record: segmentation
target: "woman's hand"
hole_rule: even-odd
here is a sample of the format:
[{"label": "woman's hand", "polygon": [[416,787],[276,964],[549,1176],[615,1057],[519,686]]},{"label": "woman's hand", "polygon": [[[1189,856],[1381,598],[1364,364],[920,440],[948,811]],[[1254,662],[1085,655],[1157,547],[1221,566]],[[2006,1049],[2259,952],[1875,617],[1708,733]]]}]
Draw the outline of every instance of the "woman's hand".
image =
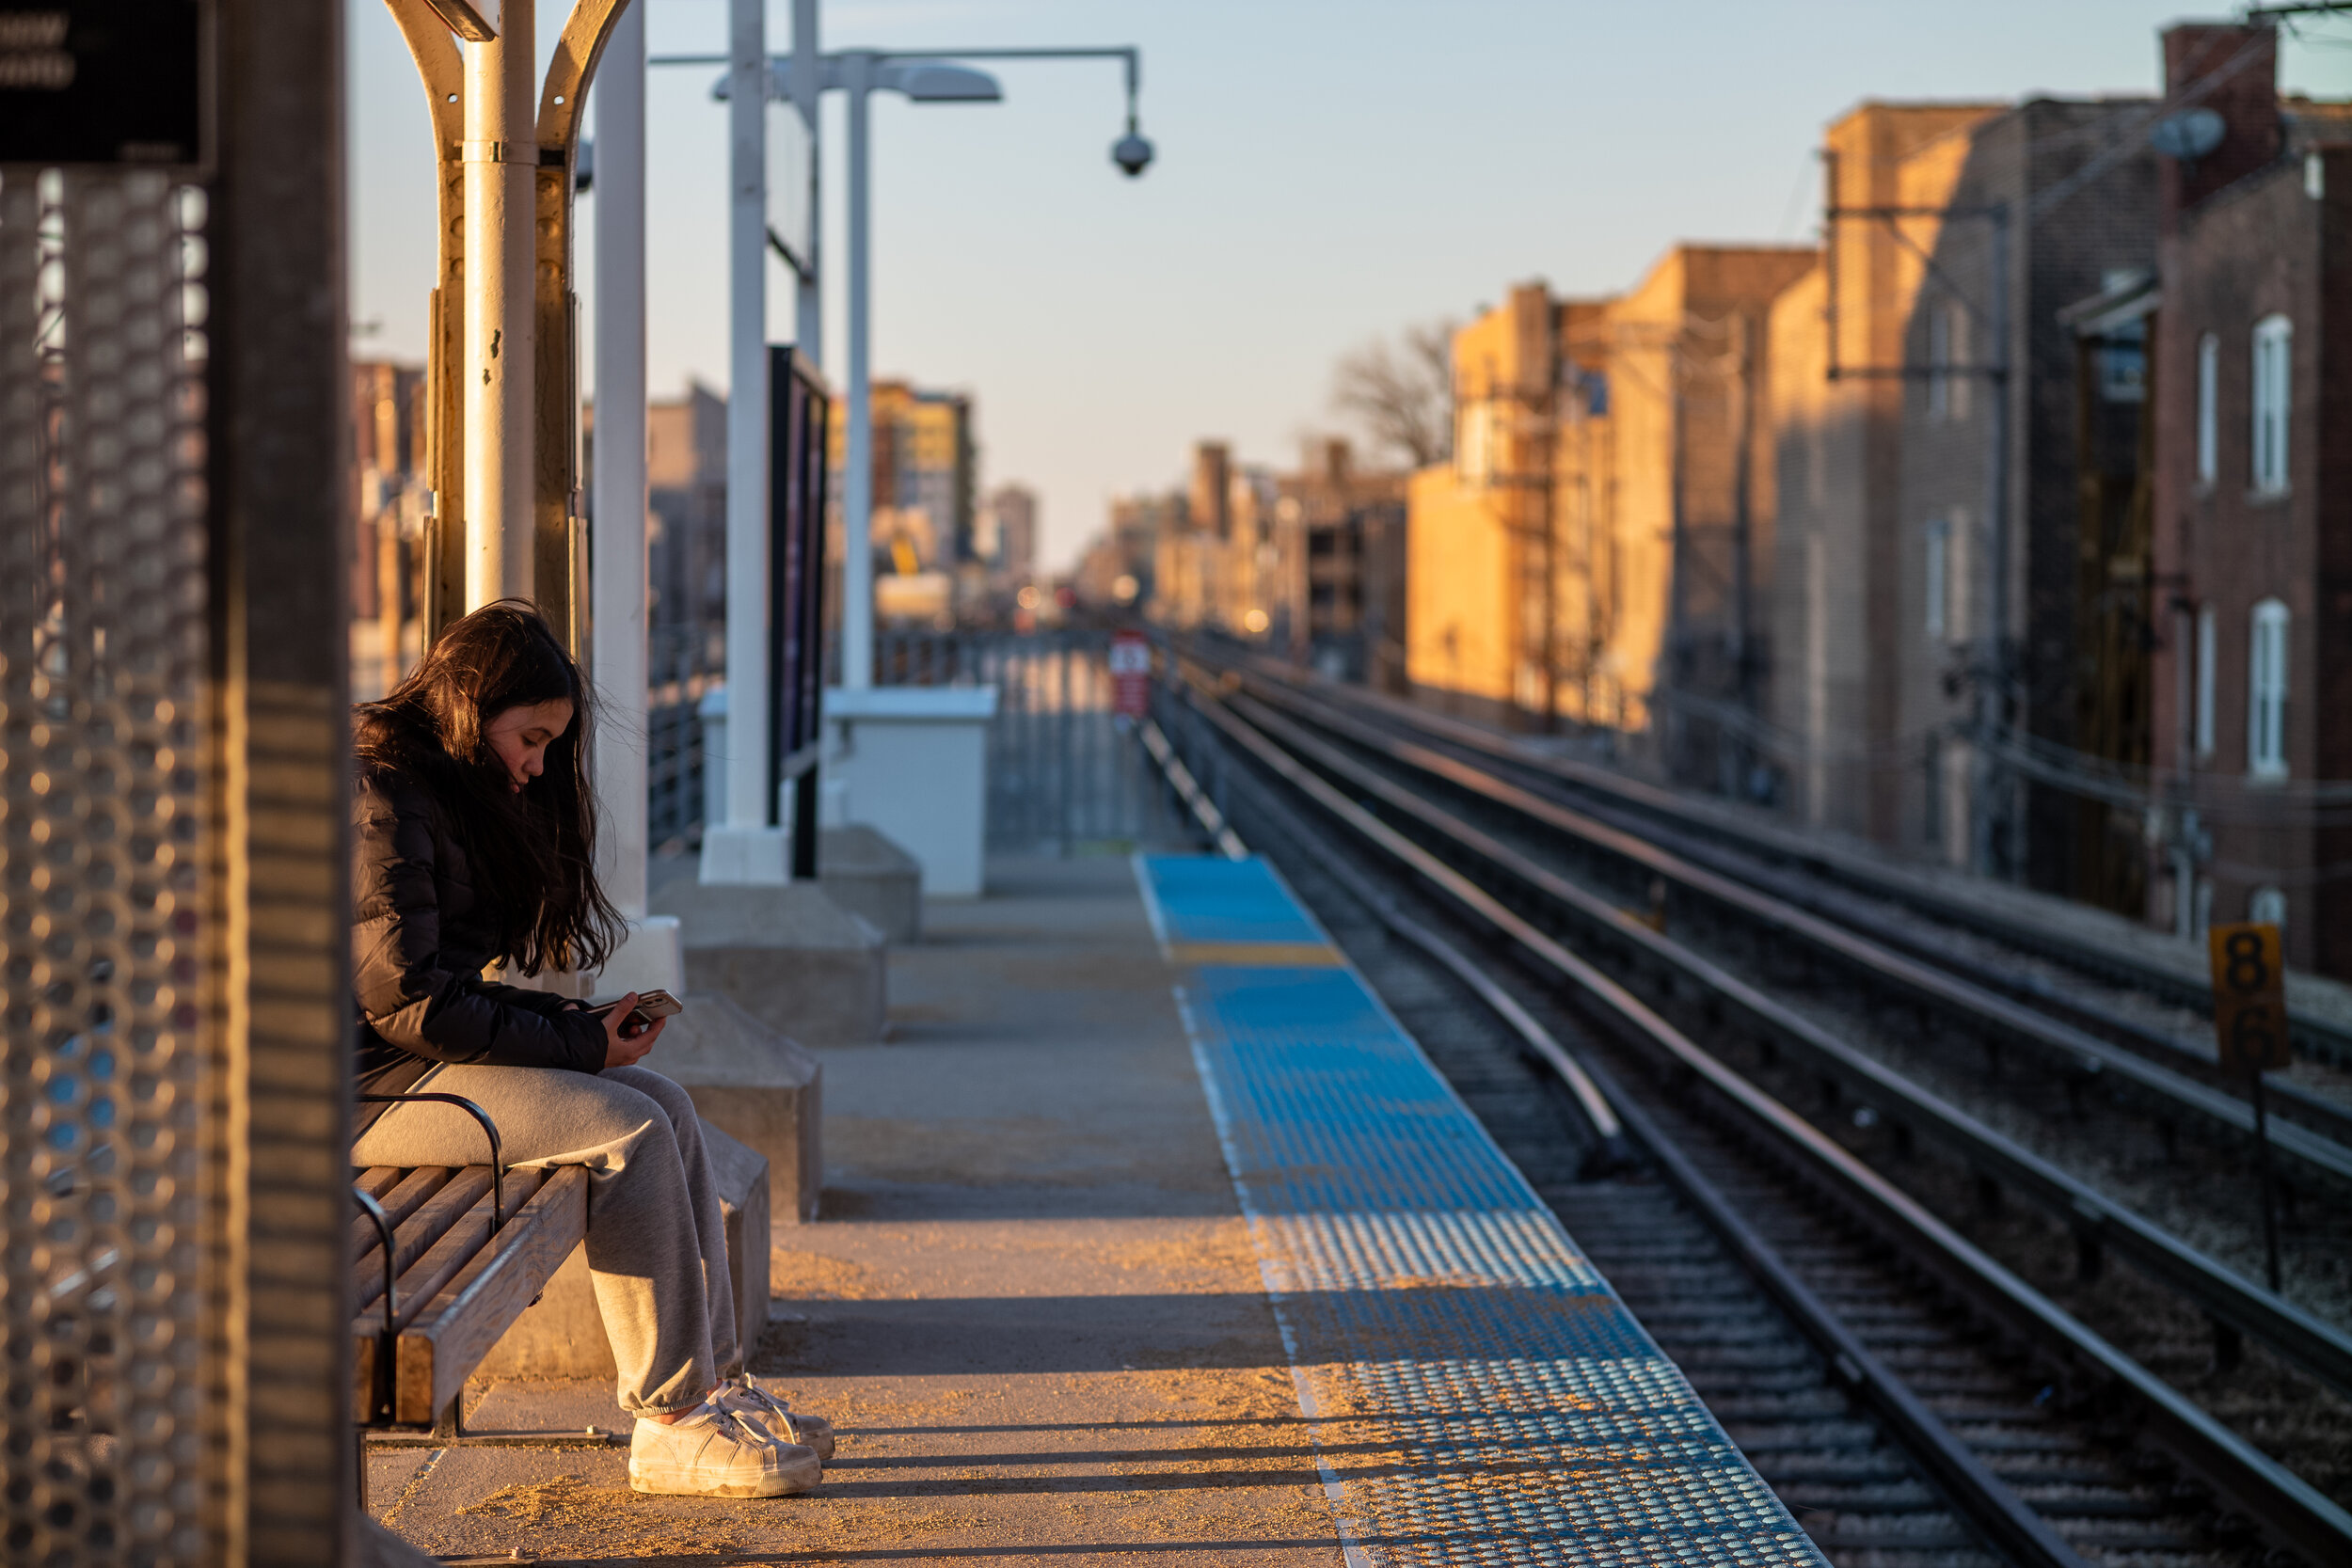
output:
[{"label": "woman's hand", "polygon": [[666,1019],[647,1022],[634,1015],[639,993],[630,992],[605,1012],[602,1021],[608,1041],[603,1067],[607,1069],[634,1065],[649,1053],[666,1023]]}]

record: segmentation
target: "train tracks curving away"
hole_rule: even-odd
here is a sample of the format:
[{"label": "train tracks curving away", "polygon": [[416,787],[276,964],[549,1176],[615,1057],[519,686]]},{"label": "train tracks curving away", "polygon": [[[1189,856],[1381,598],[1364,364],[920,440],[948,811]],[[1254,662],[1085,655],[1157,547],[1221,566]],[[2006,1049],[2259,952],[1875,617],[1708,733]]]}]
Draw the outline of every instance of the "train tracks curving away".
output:
[{"label": "train tracks curving away", "polygon": [[1803,869],[1778,846],[1744,843],[1677,811],[1511,754],[1480,733],[1234,662],[1185,657],[1159,696],[1159,746],[1210,821],[1237,833],[1292,880],[1836,1562],[1899,1568],[1962,1562],[2216,1564],[2352,1562],[2352,1352],[2339,1275],[2352,1166],[2322,1080],[2278,1150],[2296,1191],[2284,1291],[2256,1283],[2242,1102],[2184,1051],[2152,1040],[2180,996],[2117,1001],[2114,971],[2077,986],[2047,967],[2016,984],[1983,929],[1938,945],[1932,910],[1867,915],[1892,894]]}]

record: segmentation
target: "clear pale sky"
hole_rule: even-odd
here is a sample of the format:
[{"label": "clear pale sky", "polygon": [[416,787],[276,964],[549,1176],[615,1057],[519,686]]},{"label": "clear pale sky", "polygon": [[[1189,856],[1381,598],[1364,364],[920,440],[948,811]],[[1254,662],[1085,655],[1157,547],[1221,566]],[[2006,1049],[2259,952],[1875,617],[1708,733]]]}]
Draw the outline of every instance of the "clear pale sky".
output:
[{"label": "clear pale sky", "polygon": [[[1565,292],[1615,292],[1677,240],[1801,241],[1814,233],[1819,130],[1859,100],[2151,93],[2158,81],[2156,28],[2184,13],[2146,0],[1804,0],[1603,5],[1493,0],[824,0],[825,48],[1140,44],[1143,125],[1160,159],[1140,181],[1123,179],[1106,158],[1122,121],[1116,63],[997,64],[1005,103],[920,106],[878,94],[874,114],[875,372],[975,393],[984,486],[1018,479],[1041,492],[1047,560],[1064,562],[1101,524],[1108,497],[1175,481],[1196,436],[1231,438],[1243,460],[1290,467],[1304,434],[1343,427],[1327,405],[1333,359],[1368,337],[1493,303],[1511,281],[1541,277]],[[431,150],[421,87],[381,0],[349,0],[354,352],[421,360],[433,251]],[[707,96],[716,67],[655,71],[650,117],[649,373],[655,396],[675,395],[691,377],[725,388],[724,108]],[[2284,85],[2320,96],[2352,96],[2352,23],[2312,22],[2284,46]],[[726,0],[632,0],[647,7],[652,52],[723,52]],[[828,98],[826,240],[841,257],[841,107]],[[828,284],[827,369],[845,375],[837,265]],[[580,201],[580,291],[591,317],[593,194]],[[788,337],[788,277],[771,269],[771,337]],[[789,49],[789,0],[770,0],[770,48]],[[544,53],[569,6],[546,0],[537,7]]]}]

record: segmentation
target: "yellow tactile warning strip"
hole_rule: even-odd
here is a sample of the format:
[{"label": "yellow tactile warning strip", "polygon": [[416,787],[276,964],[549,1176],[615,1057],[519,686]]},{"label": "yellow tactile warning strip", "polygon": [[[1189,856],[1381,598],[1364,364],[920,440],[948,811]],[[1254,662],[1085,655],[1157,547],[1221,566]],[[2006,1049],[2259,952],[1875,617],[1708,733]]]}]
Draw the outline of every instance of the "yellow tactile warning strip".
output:
[{"label": "yellow tactile warning strip", "polygon": [[1169,962],[1176,967],[1263,967],[1305,968],[1339,967],[1343,961],[1336,949],[1326,943],[1262,942],[1226,942],[1218,943],[1170,943],[1164,950]]}]

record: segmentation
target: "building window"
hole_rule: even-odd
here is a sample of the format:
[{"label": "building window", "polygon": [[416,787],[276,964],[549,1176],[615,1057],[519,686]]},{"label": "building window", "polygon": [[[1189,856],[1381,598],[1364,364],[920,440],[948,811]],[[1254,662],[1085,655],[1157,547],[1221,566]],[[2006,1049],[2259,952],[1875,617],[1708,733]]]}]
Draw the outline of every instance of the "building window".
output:
[{"label": "building window", "polygon": [[2106,402],[2143,403],[2146,395],[2146,334],[2144,323],[2135,322],[2119,328],[2100,345],[2097,355],[2101,398]]},{"label": "building window", "polygon": [[1490,399],[1467,400],[1460,409],[1456,446],[1456,472],[1460,483],[1470,487],[1485,487],[1492,482],[1496,461],[1496,411]]},{"label": "building window", "polygon": [[1922,839],[1929,847],[1939,847],[1943,839],[1945,810],[1943,798],[1942,778],[1944,763],[1941,736],[1931,735],[1925,740],[1923,757],[1923,789]]},{"label": "building window", "polygon": [[2208,332],[2200,338],[2197,350],[2195,430],[2196,481],[2201,487],[2210,487],[2216,480],[2217,469],[2217,382],[2219,344],[2217,337]]},{"label": "building window", "polygon": [[2285,316],[2275,314],[2265,318],[2254,327],[2252,364],[2252,483],[2254,490],[2267,494],[2283,493],[2288,487],[2289,427],[2291,378],[2292,325]]},{"label": "building window", "polygon": [[2283,603],[2274,598],[2262,601],[2253,610],[2249,648],[2248,745],[2249,773],[2258,778],[2281,779],[2288,775],[2285,735],[2288,696],[2288,644],[2289,612]]},{"label": "building window", "polygon": [[1965,363],[1967,353],[1967,321],[1963,308],[1957,300],[1931,304],[1927,314],[1927,355],[1929,373],[1926,379],[1927,412],[1931,420],[1941,421],[1964,419],[1968,413],[1966,372],[1957,369]]},{"label": "building window", "polygon": [[1925,632],[1931,641],[1944,641],[1948,635],[1948,621],[1950,550],[1950,525],[1948,519],[1939,517],[1930,521],[1926,526],[1924,558],[1925,575],[1923,603]]},{"label": "building window", "polygon": [[2197,610],[2195,641],[2193,742],[2195,754],[2200,758],[2210,758],[2215,749],[2216,663],[2217,631],[2215,611],[2209,604]]},{"label": "building window", "polygon": [[2265,885],[2255,889],[2249,895],[2247,917],[2249,922],[2275,925],[2283,932],[2286,924],[2288,905],[2285,893],[2280,887]]}]

